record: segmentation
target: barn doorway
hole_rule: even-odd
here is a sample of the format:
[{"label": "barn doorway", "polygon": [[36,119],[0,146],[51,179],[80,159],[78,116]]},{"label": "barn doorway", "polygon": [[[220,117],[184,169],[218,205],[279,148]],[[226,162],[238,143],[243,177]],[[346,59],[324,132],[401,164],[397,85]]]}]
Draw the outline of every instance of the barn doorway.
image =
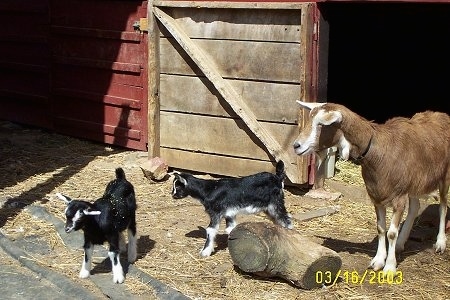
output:
[{"label": "barn doorway", "polygon": [[416,112],[428,109],[449,112],[450,62],[450,17],[450,4],[424,3],[344,3],[330,2],[318,5],[323,17],[328,24],[329,34],[327,101],[341,103],[370,120],[382,122],[393,116],[411,116]]}]

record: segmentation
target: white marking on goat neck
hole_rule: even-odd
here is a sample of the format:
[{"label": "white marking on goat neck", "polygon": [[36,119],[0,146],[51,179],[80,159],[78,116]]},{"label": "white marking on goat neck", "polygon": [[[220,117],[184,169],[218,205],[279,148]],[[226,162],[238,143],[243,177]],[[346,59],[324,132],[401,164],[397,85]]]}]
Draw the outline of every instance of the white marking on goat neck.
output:
[{"label": "white marking on goat neck", "polygon": [[340,149],[340,155],[341,159],[346,160],[348,160],[349,159],[351,146],[350,142],[348,142],[344,135],[342,135],[339,140],[338,148]]}]

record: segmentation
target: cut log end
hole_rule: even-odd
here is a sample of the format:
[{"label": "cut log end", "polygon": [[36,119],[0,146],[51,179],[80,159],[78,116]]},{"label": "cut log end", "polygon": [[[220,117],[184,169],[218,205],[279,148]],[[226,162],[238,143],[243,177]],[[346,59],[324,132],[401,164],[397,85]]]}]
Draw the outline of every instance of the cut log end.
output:
[{"label": "cut log end", "polygon": [[[248,237],[249,232],[241,230],[233,231],[229,234],[228,246],[230,250],[230,245],[233,250],[233,254],[232,258],[236,265],[237,261],[239,268],[245,272],[260,272],[264,271],[267,265],[269,258],[269,249],[267,244],[261,239],[254,237]],[[241,242],[244,240],[250,240],[253,242]]]}]

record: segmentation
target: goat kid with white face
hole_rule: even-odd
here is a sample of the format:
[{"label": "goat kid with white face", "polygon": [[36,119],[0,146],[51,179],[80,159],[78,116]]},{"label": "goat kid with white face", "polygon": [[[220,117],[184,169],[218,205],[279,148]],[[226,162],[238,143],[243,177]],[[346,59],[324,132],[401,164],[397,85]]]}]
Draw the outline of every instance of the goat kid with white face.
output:
[{"label": "goat kid with white face", "polygon": [[105,242],[109,242],[109,250],[108,255],[112,263],[113,279],[114,283],[123,283],[125,278],[122,266],[120,260],[119,252],[125,252],[126,248],[125,238],[122,231],[128,230],[128,262],[131,263],[135,261],[137,256],[136,220],[135,216],[136,206],[136,202],[134,189],[131,183],[126,180],[124,171],[119,167],[116,171],[116,179],[110,181],[106,188],[104,195],[92,203],[82,200],[74,200],[60,193],[55,195],[67,204],[65,211],[66,218],[65,231],[68,233],[79,230],[83,230],[84,236],[84,255],[81,269],[79,275],[80,278],[88,278],[90,274],[94,245],[101,245]]},{"label": "goat kid with white face", "polygon": [[[445,228],[447,208],[447,195],[450,183],[450,116],[444,113],[427,111],[415,114],[411,119],[399,117],[393,118],[381,125],[369,121],[341,105],[333,103],[310,103],[297,101],[301,107],[310,110],[309,118],[293,145],[295,153],[299,155],[316,154],[327,147],[338,146],[342,160],[353,159],[361,165],[362,174],[368,194],[374,204],[377,218],[378,246],[376,254],[369,265],[375,270],[383,269],[383,273],[396,272],[397,265],[395,253],[403,250],[419,208],[419,198],[439,190],[440,205],[439,210],[439,230],[435,247],[436,253],[444,253],[446,246]],[[387,237],[389,242],[387,252],[385,243],[386,227],[386,205],[393,205],[393,214]],[[409,205],[407,216],[399,234],[399,227],[403,212],[408,201]]]}]

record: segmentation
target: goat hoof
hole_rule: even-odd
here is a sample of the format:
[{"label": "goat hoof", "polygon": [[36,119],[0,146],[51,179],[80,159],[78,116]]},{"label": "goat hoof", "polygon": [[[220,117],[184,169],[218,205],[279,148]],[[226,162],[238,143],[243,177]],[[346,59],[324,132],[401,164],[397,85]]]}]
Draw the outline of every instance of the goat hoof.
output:
[{"label": "goat hoof", "polygon": [[125,278],[124,277],[123,275],[115,275],[113,278],[113,282],[119,284],[123,283]]},{"label": "goat hoof", "polygon": [[404,246],[403,245],[401,246],[397,245],[395,251],[397,253],[402,253],[404,250]]},{"label": "goat hoof", "polygon": [[202,257],[209,257],[211,255],[212,251],[213,250],[207,249],[205,249],[201,251],[200,254]]},{"label": "goat hoof", "polygon": [[443,254],[445,250],[446,247],[445,246],[439,245],[436,242],[435,247],[435,253],[439,254]]},{"label": "goat hoof", "polygon": [[385,265],[385,260],[383,259],[381,259],[375,256],[372,260],[369,266],[371,268],[375,271],[381,270]]},{"label": "goat hoof", "polygon": [[90,276],[90,272],[86,270],[82,270],[81,272],[80,270],[79,277],[80,278],[84,279],[89,277]]},{"label": "goat hoof", "polygon": [[129,253],[128,256],[128,262],[130,263],[134,263],[136,261],[137,257],[137,253]]},{"label": "goat hoof", "polygon": [[383,278],[388,279],[393,279],[395,277],[396,273],[396,267],[394,267],[386,265],[383,269]]}]

